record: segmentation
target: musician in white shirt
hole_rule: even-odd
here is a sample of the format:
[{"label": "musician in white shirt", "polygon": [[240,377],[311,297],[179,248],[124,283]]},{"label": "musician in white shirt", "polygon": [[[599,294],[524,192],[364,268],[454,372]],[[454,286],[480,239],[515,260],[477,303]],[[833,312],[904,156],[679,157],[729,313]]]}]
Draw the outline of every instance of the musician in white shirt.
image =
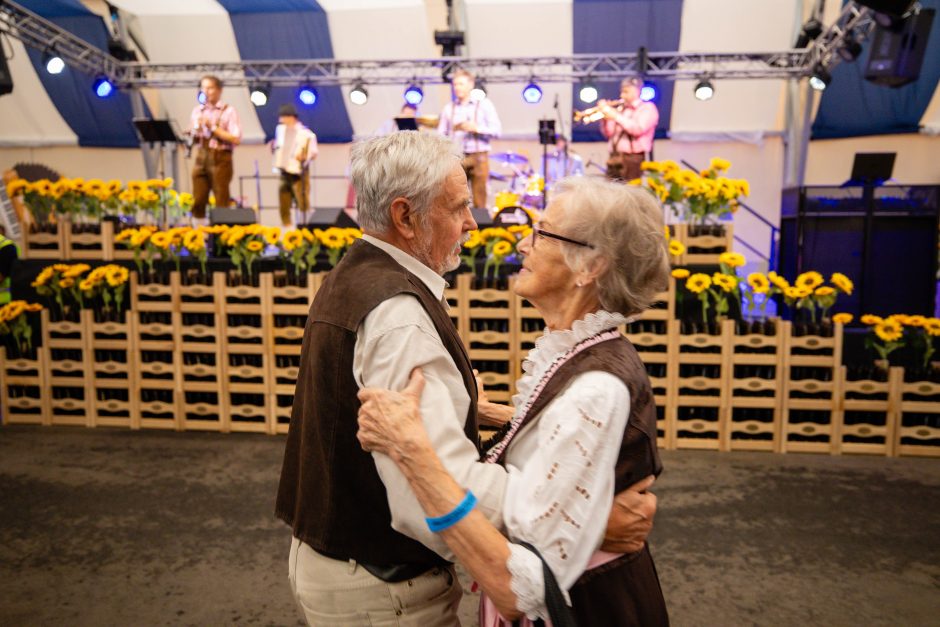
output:
[{"label": "musician in white shirt", "polygon": [[286,227],[292,226],[291,211],[292,203],[296,203],[298,209],[304,217],[309,209],[309,164],[316,158],[318,151],[316,135],[299,121],[297,111],[292,104],[284,104],[279,109],[279,120],[272,146],[274,154],[274,171],[280,174],[279,199],[279,208],[282,225]]}]

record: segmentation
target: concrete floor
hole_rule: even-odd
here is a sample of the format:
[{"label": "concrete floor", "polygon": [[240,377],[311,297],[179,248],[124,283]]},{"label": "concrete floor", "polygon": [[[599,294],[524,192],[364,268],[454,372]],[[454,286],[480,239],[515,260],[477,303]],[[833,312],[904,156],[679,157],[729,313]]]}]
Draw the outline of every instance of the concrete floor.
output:
[{"label": "concrete floor", "polygon": [[[302,625],[286,585],[289,530],[273,516],[274,497],[284,442],[282,437],[21,427],[3,427],[0,438],[0,625]],[[940,625],[940,460],[809,456],[681,451],[663,453],[666,470],[656,487],[661,506],[651,540],[673,625]],[[475,625],[475,598],[464,598],[463,625]]]}]

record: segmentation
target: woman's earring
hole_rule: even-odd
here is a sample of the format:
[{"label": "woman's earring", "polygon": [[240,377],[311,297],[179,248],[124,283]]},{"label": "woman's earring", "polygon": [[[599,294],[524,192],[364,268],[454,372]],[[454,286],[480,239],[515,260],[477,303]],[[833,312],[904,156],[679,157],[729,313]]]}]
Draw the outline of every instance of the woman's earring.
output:
[{"label": "woman's earring", "polygon": [[577,281],[575,286],[579,288],[582,287],[582,283],[581,281]]}]

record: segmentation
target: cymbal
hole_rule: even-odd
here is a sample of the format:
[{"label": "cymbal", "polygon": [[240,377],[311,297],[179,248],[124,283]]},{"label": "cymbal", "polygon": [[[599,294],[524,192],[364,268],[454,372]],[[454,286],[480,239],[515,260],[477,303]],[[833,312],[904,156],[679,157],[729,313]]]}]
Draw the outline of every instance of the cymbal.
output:
[{"label": "cymbal", "polygon": [[507,152],[491,153],[489,157],[490,161],[496,162],[502,165],[519,165],[528,164],[528,158],[524,155],[510,151]]},{"label": "cymbal", "polygon": [[509,177],[492,171],[491,170],[488,174],[489,180],[493,180],[505,182],[509,179]]}]

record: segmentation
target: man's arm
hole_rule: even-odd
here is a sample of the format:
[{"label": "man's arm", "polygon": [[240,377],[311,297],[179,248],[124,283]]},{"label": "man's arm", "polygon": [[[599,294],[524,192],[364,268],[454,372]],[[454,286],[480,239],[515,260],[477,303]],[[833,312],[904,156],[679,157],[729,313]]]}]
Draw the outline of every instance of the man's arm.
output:
[{"label": "man's arm", "polygon": [[613,553],[632,553],[642,549],[647,538],[652,529],[657,503],[656,495],[647,491],[655,480],[655,476],[649,476],[616,495],[608,520],[607,530],[601,549]]},{"label": "man's arm", "polygon": [[[416,299],[409,295],[401,295],[383,302],[367,316],[359,330],[354,361],[354,375],[361,386],[400,390],[406,386],[410,372],[420,365],[427,380],[421,398],[421,411],[430,442],[446,470],[462,488],[472,490],[479,500],[478,509],[499,529],[503,528],[502,509],[507,473],[501,466],[480,462],[476,444],[465,437],[464,426],[469,400],[458,371],[439,338],[427,313]],[[424,512],[401,470],[386,455],[374,454],[376,466],[387,492],[393,528],[419,541],[446,558],[454,558],[442,539],[427,528]]]}]

